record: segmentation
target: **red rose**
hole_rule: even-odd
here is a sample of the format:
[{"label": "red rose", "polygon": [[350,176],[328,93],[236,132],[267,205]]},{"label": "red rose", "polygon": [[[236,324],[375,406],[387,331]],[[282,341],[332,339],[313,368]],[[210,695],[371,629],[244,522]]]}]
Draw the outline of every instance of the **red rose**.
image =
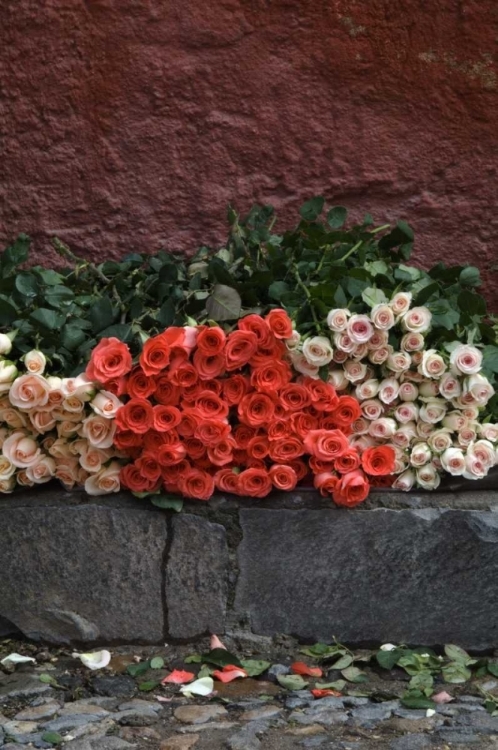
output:
[{"label": "red rose", "polygon": [[311,456],[309,459],[309,466],[314,474],[319,474],[334,471],[335,465],[335,461],[325,461],[320,459],[315,456]]},{"label": "red rose", "polygon": [[256,392],[252,392],[243,397],[238,407],[238,413],[240,421],[250,426],[257,427],[269,424],[274,414],[275,403],[268,395]]},{"label": "red rose", "polygon": [[321,380],[308,377],[303,377],[299,382],[304,386],[309,393],[312,405],[319,411],[333,411],[339,404],[339,398],[335,389],[332,384],[324,382]]},{"label": "red rose", "polygon": [[230,406],[238,404],[244,395],[249,391],[250,387],[249,377],[237,374],[223,380],[223,392],[225,400]]},{"label": "red rose", "polygon": [[304,386],[295,383],[291,383],[280,390],[279,395],[279,401],[287,410],[294,411],[302,410],[309,405],[311,401],[309,393]]},{"label": "red rose", "polygon": [[238,494],[238,473],[234,472],[231,468],[222,468],[215,473],[214,478],[216,488],[222,492],[226,492],[234,494]]},{"label": "red rose", "polygon": [[338,482],[338,478],[333,474],[327,471],[315,475],[313,480],[315,488],[319,490],[321,495],[324,497],[331,495],[334,492]]},{"label": "red rose", "polygon": [[265,458],[269,452],[269,442],[267,437],[263,435],[255,435],[249,442],[247,446],[247,453],[251,458],[255,458],[260,460]]},{"label": "red rose", "polygon": [[238,477],[238,493],[243,496],[256,497],[265,497],[272,490],[272,483],[267,470],[262,468],[248,468],[240,473]]},{"label": "red rose", "polygon": [[204,471],[194,468],[192,468],[181,476],[178,481],[178,485],[182,495],[189,498],[204,500],[208,500],[213,493],[215,488],[214,479],[211,475]]},{"label": "red rose", "polygon": [[186,449],[183,443],[178,442],[172,445],[162,445],[157,452],[157,461],[162,466],[171,466],[180,462],[186,457]]},{"label": "red rose", "polygon": [[130,490],[133,492],[153,492],[157,489],[158,483],[157,481],[152,481],[143,475],[140,468],[135,464],[130,463],[120,469],[120,480],[121,486]]},{"label": "red rose", "polygon": [[292,431],[297,434],[300,438],[304,439],[309,431],[318,429],[319,422],[317,418],[308,413],[299,411],[292,413],[289,419],[289,424]]},{"label": "red rose", "polygon": [[[185,459],[176,464],[165,467],[162,467],[162,477],[165,484],[170,485],[177,485],[180,477],[192,468],[188,461]],[[176,488],[175,492],[179,492],[179,488]],[[167,491],[171,491],[168,488]]]},{"label": "red rose", "polygon": [[370,487],[369,482],[361,470],[357,470],[343,475],[333,491],[333,498],[335,503],[340,506],[353,507],[365,500],[368,496]]},{"label": "red rose", "polygon": [[278,391],[290,382],[292,378],[292,373],[291,369],[287,363],[282,361],[274,361],[255,368],[252,372],[250,381],[252,386],[258,391],[267,392]]},{"label": "red rose", "polygon": [[159,432],[151,428],[142,438],[143,448],[147,451],[152,452],[156,454],[160,447],[164,445],[173,445],[180,441],[177,431],[173,429],[167,432]]},{"label": "red rose", "polygon": [[238,327],[240,330],[253,332],[257,336],[259,348],[271,347],[274,337],[268,324],[261,316],[254,314],[250,314],[238,320]]},{"label": "red rose", "polygon": [[347,438],[340,430],[326,430],[320,429],[310,431],[304,439],[304,445],[308,453],[324,461],[334,461],[349,450],[349,443]]},{"label": "red rose", "polygon": [[234,447],[234,442],[232,438],[228,438],[218,442],[215,446],[211,446],[207,448],[207,455],[211,463],[216,466],[223,466],[232,462],[233,456],[232,452]]},{"label": "red rose", "polygon": [[155,392],[156,388],[156,382],[153,378],[146,375],[140,366],[135,366],[128,377],[127,384],[127,390],[130,397],[135,398],[147,398]]},{"label": "red rose", "polygon": [[339,396],[339,402],[335,409],[331,412],[331,416],[339,426],[349,426],[359,418],[362,414],[361,407],[358,401],[354,398],[350,396]]},{"label": "red rose", "polygon": [[226,338],[225,332],[219,326],[208,327],[206,326],[198,332],[196,343],[197,349],[202,353],[207,356],[219,355],[223,351]]},{"label": "red rose", "polygon": [[299,459],[294,459],[288,462],[288,466],[290,466],[295,472],[297,477],[297,481],[299,482],[306,477],[309,473],[309,469],[304,460],[297,458]]},{"label": "red rose", "polygon": [[171,350],[163,334],[149,338],[145,343],[139,358],[140,364],[145,375],[150,376],[156,375],[164,370],[169,366]]},{"label": "red rose", "polygon": [[106,384],[107,381],[122,377],[132,370],[132,359],[128,346],[123,343],[116,338],[112,337],[110,338],[103,338],[92,351],[90,360],[85,372],[87,378],[95,382]]},{"label": "red rose", "polygon": [[221,441],[227,438],[230,433],[230,425],[227,423],[220,420],[208,419],[210,420],[199,420],[193,436],[199,439],[208,447],[216,446]]},{"label": "red rose", "polygon": [[275,488],[279,490],[290,491],[296,487],[298,479],[295,470],[291,467],[287,465],[274,464],[269,471],[270,478]]},{"label": "red rose", "polygon": [[267,431],[269,441],[280,440],[289,436],[292,432],[289,421],[282,419],[274,419],[269,425]]},{"label": "red rose", "polygon": [[157,402],[166,405],[170,405],[174,406],[178,405],[182,391],[179,386],[175,386],[171,381],[168,374],[164,374],[155,378],[155,384],[154,397]]},{"label": "red rose", "polygon": [[368,474],[374,476],[386,476],[392,474],[395,467],[396,455],[394,450],[391,446],[385,445],[367,448],[363,453],[361,457],[361,462],[363,470]]},{"label": "red rose", "polygon": [[228,414],[228,405],[215,393],[209,390],[205,390],[200,393],[196,399],[194,409],[196,414],[200,420],[211,419],[224,419]]},{"label": "red rose", "polygon": [[174,366],[170,366],[169,375],[172,383],[177,386],[184,388],[195,385],[198,380],[198,373],[194,366],[188,362],[183,361],[181,362],[177,362]]},{"label": "red rose", "polygon": [[153,408],[150,402],[146,399],[134,398],[118,409],[115,419],[118,430],[130,430],[136,433],[144,434],[153,427],[154,420],[153,415]]},{"label": "red rose", "polygon": [[302,440],[295,436],[291,435],[283,439],[270,442],[269,455],[272,460],[277,463],[287,463],[299,457],[305,453],[305,449]]},{"label": "red rose", "polygon": [[191,460],[195,461],[203,457],[206,453],[206,448],[203,442],[198,439],[194,437],[184,439],[184,443],[188,456]]},{"label": "red rose", "polygon": [[335,469],[341,473],[345,473],[353,471],[359,468],[361,461],[359,454],[355,449],[352,448],[340,456],[336,458],[335,463]]},{"label": "red rose", "polygon": [[182,412],[182,417],[181,421],[177,427],[177,431],[179,435],[185,438],[193,437],[199,423],[199,420],[193,411],[185,409]]},{"label": "red rose", "polygon": [[284,309],[274,309],[269,312],[265,319],[274,335],[277,339],[289,339],[292,335],[292,322]]},{"label": "red rose", "polygon": [[180,423],[182,416],[180,411],[177,407],[159,404],[153,407],[153,418],[154,422],[153,425],[155,430],[159,432],[166,432],[176,427]]},{"label": "red rose", "polygon": [[211,355],[205,354],[203,351],[197,350],[193,357],[193,365],[201,379],[204,380],[215,378],[223,374],[225,370],[225,358],[222,353]]},{"label": "red rose", "polygon": [[145,452],[139,459],[135,461],[135,466],[140,469],[143,476],[153,482],[156,482],[161,476],[161,467],[155,455],[147,452]]},{"label": "red rose", "polygon": [[227,338],[225,347],[226,369],[230,371],[242,368],[248,362],[258,349],[258,338],[254,332],[237,330],[230,333]]},{"label": "red rose", "polygon": [[127,450],[130,448],[134,448],[139,447],[142,443],[142,436],[130,430],[119,430],[115,435],[113,441],[113,446],[119,450]]},{"label": "red rose", "polygon": [[255,436],[257,432],[256,428],[251,427],[243,424],[238,424],[234,429],[232,434],[236,442],[237,448],[245,450],[248,446],[251,439]]}]

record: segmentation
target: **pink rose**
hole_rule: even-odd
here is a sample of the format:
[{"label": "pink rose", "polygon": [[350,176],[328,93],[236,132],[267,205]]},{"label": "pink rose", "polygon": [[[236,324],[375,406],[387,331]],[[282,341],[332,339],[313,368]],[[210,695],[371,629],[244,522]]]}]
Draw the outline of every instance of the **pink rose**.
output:
[{"label": "pink rose", "polygon": [[367,315],[353,314],[349,320],[347,327],[347,332],[351,340],[356,344],[362,344],[368,342],[374,332],[374,329],[370,320]]},{"label": "pink rose", "polygon": [[27,374],[19,377],[13,382],[9,392],[9,398],[11,403],[16,407],[26,411],[44,406],[48,403],[50,387],[45,378],[39,375],[33,374]]},{"label": "pink rose", "polygon": [[87,439],[92,446],[103,449],[112,447],[114,435],[116,430],[116,424],[114,420],[107,419],[98,415],[93,415],[83,420],[80,434]]},{"label": "pink rose", "polygon": [[13,433],[10,437],[6,439],[2,447],[3,455],[15,466],[21,468],[27,468],[37,463],[41,455],[41,451],[38,445],[34,439],[28,436],[24,432],[18,431]]}]

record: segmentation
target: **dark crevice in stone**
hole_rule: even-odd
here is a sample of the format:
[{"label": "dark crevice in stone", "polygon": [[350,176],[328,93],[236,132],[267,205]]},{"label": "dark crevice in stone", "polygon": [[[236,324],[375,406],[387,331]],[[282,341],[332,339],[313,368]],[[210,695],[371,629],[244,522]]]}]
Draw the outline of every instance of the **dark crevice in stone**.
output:
[{"label": "dark crevice in stone", "polygon": [[164,642],[166,643],[169,639],[172,643],[172,639],[169,634],[169,610],[167,598],[167,585],[168,569],[172,544],[174,536],[174,532],[172,520],[172,514],[168,512],[166,519],[166,537],[163,554],[162,563],[161,597],[162,599],[163,625],[163,630]]}]

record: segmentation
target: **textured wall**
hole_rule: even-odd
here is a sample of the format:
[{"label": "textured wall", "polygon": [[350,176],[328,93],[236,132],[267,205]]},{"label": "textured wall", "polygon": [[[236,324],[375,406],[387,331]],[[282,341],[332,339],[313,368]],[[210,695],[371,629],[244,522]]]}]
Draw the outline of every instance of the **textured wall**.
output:
[{"label": "textured wall", "polygon": [[57,234],[76,250],[93,257],[118,256],[131,249],[155,251],[159,246],[193,248],[198,241],[215,243],[225,236],[225,206],[230,199],[244,212],[254,201],[274,203],[280,210],[281,226],[294,217],[302,199],[318,192],[359,212],[370,210],[379,222],[403,216],[415,226],[419,260],[478,261],[486,270],[488,294],[492,294],[493,264],[498,264],[498,217],[496,209],[498,130],[497,66],[498,4],[490,0],[182,0],[3,0],[0,25],[2,173],[1,241],[24,229],[36,239],[37,259],[50,261],[49,236]]}]

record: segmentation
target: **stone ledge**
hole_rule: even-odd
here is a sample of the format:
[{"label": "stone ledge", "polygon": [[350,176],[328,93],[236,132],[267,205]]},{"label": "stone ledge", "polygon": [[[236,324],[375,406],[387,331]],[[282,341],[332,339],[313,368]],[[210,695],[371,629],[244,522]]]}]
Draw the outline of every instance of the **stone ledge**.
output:
[{"label": "stone ledge", "polygon": [[112,497],[89,498],[83,493],[68,493],[50,487],[0,499],[0,627],[5,635],[11,624],[32,638],[61,644],[162,643],[165,639],[185,641],[241,623],[260,636],[282,632],[308,640],[340,640],[353,644],[388,641],[432,645],[454,641],[467,648],[481,650],[498,648],[498,625],[494,618],[498,603],[498,512],[498,492],[377,493],[355,510],[335,509],[315,492],[303,490],[256,501],[219,495],[209,503],[188,503],[183,514],[171,514],[123,493]]}]

